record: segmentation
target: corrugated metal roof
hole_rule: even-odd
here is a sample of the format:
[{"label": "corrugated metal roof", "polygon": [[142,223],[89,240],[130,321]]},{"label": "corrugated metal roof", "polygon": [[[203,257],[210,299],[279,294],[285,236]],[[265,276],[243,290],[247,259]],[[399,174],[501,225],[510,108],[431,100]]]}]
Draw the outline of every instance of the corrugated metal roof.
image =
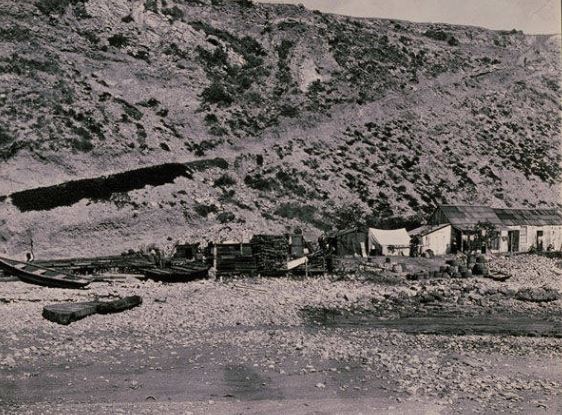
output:
[{"label": "corrugated metal roof", "polygon": [[424,236],[436,231],[444,228],[448,226],[450,226],[450,224],[443,224],[439,225],[424,225],[408,232],[410,236]]},{"label": "corrugated metal roof", "polygon": [[562,211],[555,209],[493,209],[504,225],[529,225],[533,226],[556,225],[562,225]]},{"label": "corrugated metal roof", "polygon": [[439,207],[440,210],[447,219],[449,223],[456,226],[469,225],[474,225],[480,222],[488,222],[497,225],[503,225],[500,219],[492,208],[485,206],[466,206],[444,205]]},{"label": "corrugated metal roof", "polygon": [[462,229],[468,226],[475,225],[479,222],[488,222],[497,225],[511,226],[524,225],[538,226],[551,225],[562,225],[562,211],[558,209],[500,209],[483,206],[466,206],[444,205],[439,207],[439,209],[447,219],[449,223],[454,226]]}]

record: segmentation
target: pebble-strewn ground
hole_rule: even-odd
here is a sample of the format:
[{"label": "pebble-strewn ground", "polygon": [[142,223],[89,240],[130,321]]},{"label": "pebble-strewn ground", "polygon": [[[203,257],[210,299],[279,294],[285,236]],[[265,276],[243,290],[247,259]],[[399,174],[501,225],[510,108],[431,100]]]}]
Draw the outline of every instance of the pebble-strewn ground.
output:
[{"label": "pebble-strewn ground", "polygon": [[[329,278],[291,279],[247,279],[225,282],[204,281],[172,285],[131,280],[92,284],[89,290],[79,291],[43,288],[18,282],[0,282],[0,413],[304,413],[560,413],[562,409],[562,379],[561,300],[541,304],[518,300],[515,295],[520,288],[546,286],[560,290],[560,278],[556,261],[539,257],[525,256],[496,260],[490,265],[514,273],[506,283],[482,279],[396,282],[392,284],[350,277],[336,282]],[[135,294],[143,296],[142,306],[117,315],[94,315],[64,327],[41,318],[42,307],[49,303],[104,299]],[[509,335],[488,334],[495,331],[467,319],[465,335],[428,334],[400,326],[403,316],[439,316],[449,319],[433,321],[438,325],[443,321],[464,322],[467,316],[512,326]],[[551,335],[534,338],[519,317],[553,326]],[[316,319],[309,310],[327,310],[338,315],[333,320]],[[399,324],[383,326],[390,321]]]}]

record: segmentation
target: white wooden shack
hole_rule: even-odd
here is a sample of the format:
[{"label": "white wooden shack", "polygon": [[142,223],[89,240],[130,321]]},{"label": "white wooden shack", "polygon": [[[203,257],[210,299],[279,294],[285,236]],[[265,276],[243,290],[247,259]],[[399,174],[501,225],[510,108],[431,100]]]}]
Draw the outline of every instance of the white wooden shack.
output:
[{"label": "white wooden shack", "polygon": [[409,232],[410,237],[417,240],[418,243],[413,245],[417,246],[418,254],[422,254],[428,251],[432,251],[434,255],[445,255],[451,253],[452,249],[452,239],[453,229],[450,224],[443,224],[439,225],[425,225],[417,228]]},{"label": "white wooden shack", "polygon": [[[562,211],[558,209],[501,209],[484,206],[442,205],[437,208],[430,218],[429,225],[434,226],[448,224],[452,227],[449,252],[461,251],[465,249],[469,239],[474,236],[474,227],[480,222],[485,222],[493,224],[499,232],[499,237],[492,243],[491,252],[526,252],[534,249],[539,251],[548,250],[562,251]],[[427,245],[427,249],[442,251],[442,241],[434,237]]]}]

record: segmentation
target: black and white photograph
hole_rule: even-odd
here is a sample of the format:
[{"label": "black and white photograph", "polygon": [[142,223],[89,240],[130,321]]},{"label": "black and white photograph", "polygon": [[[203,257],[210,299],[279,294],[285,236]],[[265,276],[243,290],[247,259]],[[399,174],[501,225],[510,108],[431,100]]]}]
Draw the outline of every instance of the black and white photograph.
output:
[{"label": "black and white photograph", "polygon": [[562,1],[558,0],[0,0],[0,414],[90,415],[105,414],[248,415],[369,415],[562,414]]}]

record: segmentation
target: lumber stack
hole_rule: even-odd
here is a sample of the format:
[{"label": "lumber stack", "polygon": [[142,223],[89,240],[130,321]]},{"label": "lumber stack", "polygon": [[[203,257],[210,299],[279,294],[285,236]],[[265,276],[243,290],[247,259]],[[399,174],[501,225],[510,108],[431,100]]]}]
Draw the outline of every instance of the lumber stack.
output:
[{"label": "lumber stack", "polygon": [[287,270],[287,266],[289,251],[289,242],[287,236],[281,235],[255,235],[250,242],[252,246],[253,253],[256,260],[257,270],[262,275],[279,273]]},{"label": "lumber stack", "polygon": [[251,245],[246,243],[227,243],[223,244],[217,244],[208,249],[208,256],[210,259],[210,263],[212,263],[213,250],[216,252],[216,268],[217,275],[223,276],[238,275],[252,275],[256,274],[257,270],[255,258],[254,258]]}]

